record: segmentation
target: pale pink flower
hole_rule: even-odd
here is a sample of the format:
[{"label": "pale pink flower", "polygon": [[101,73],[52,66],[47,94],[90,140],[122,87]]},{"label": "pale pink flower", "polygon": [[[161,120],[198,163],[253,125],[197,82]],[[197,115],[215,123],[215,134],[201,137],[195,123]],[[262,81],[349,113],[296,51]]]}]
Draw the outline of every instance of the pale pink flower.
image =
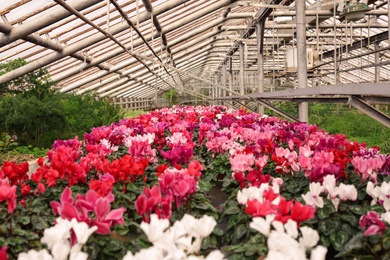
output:
[{"label": "pale pink flower", "polygon": [[243,172],[247,171],[252,170],[252,167],[255,161],[254,155],[252,154],[237,154],[234,156],[229,158],[230,161],[232,166],[232,170],[235,172]]}]

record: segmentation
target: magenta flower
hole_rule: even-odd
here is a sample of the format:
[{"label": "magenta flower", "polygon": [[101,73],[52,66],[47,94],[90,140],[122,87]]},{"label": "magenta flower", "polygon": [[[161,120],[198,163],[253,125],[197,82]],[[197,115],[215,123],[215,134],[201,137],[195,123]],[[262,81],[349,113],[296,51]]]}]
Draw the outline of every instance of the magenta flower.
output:
[{"label": "magenta flower", "polygon": [[359,223],[362,229],[365,230],[364,235],[365,236],[369,236],[377,234],[383,235],[383,232],[386,228],[384,222],[380,220],[380,214],[374,211],[369,211],[366,215],[362,215],[359,221]]},{"label": "magenta flower", "polygon": [[[101,197],[94,190],[90,190],[84,195],[77,195],[75,202],[72,197],[72,191],[67,186],[61,196],[60,202],[54,201],[50,202],[54,214],[59,214],[62,218],[70,220],[74,218],[79,222],[84,222],[91,226],[98,226],[96,233],[101,234],[110,234],[110,228],[117,224],[123,225],[123,214],[126,210],[122,207],[111,211],[110,203],[114,201],[112,193],[105,197]],[[88,213],[94,212],[95,217],[94,217]]]}]

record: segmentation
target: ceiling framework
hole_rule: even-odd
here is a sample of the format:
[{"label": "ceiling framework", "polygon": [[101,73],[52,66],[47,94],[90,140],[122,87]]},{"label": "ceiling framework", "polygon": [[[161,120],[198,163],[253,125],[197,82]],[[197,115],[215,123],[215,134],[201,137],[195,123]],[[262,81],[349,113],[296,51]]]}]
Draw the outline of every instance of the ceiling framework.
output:
[{"label": "ceiling framework", "polygon": [[[26,65],[0,76],[0,85],[39,68],[46,68],[59,91],[79,94],[94,93],[102,98],[153,98],[171,88],[188,95],[211,100],[225,100],[231,97],[254,100],[268,107],[267,100],[279,99],[300,102],[311,100],[334,102],[348,102],[359,109],[367,111],[374,117],[382,117],[365,105],[382,102],[390,96],[390,88],[383,87],[381,95],[374,92],[361,95],[329,93],[325,98],[318,94],[306,95],[301,93],[298,82],[299,67],[295,61],[301,56],[296,54],[300,44],[304,43],[307,59],[307,89],[323,88],[351,84],[358,88],[367,87],[366,83],[390,83],[389,7],[387,1],[368,0],[369,11],[358,21],[348,21],[340,12],[344,1],[336,0],[263,0],[88,0],[81,1],[46,0],[3,0],[0,4],[0,63],[21,57],[27,61]],[[298,33],[299,16],[297,9],[301,10],[304,15],[303,23],[306,31],[302,37]],[[284,96],[281,91],[290,91],[291,96]],[[305,9],[298,7],[301,2]]]}]

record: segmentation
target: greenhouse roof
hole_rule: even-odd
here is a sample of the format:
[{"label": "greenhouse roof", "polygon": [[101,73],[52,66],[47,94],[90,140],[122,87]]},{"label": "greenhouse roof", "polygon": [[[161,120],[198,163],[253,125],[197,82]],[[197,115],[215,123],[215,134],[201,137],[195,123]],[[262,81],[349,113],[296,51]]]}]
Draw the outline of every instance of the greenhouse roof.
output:
[{"label": "greenhouse roof", "polygon": [[[255,29],[257,22],[264,21],[263,49],[264,61],[264,74],[272,83],[279,82],[278,88],[297,88],[296,71],[287,68],[286,53],[297,47],[295,1],[283,0],[266,1],[202,0],[106,0],[65,1],[61,0],[2,0],[0,4],[0,63],[22,57],[29,63],[0,77],[0,84],[39,68],[47,68],[51,78],[61,92],[74,92],[78,94],[94,92],[101,97],[135,97],[139,98],[154,97],[157,91],[161,93],[171,88],[193,95],[196,90],[193,85],[204,88],[214,84],[223,70],[229,70],[233,80],[237,78],[240,67],[238,45],[243,44],[247,86],[249,90],[257,88],[255,75],[257,71],[258,45]],[[307,0],[306,5],[306,45],[314,51],[308,53],[312,62],[308,72],[308,86],[317,86],[354,83],[389,82],[390,58],[388,39],[389,23],[388,1],[367,1],[368,8],[363,17],[354,21],[347,20],[342,11],[346,3],[336,0]]]}]

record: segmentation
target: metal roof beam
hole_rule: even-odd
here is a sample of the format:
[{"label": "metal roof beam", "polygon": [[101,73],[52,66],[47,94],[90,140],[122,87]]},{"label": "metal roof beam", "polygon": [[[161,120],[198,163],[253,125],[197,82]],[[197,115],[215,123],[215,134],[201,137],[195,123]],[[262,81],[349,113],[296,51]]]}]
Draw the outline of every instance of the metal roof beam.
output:
[{"label": "metal roof beam", "polygon": [[[35,18],[30,21],[23,24],[19,26],[14,28],[5,35],[0,35],[0,47],[1,47],[13,42],[37,31],[60,20],[72,15],[72,13],[64,9],[60,6],[53,8],[53,10],[49,13]],[[92,6],[102,1],[100,0],[90,0],[86,1],[73,1],[68,4],[75,9],[79,11]]]},{"label": "metal roof beam", "polygon": [[[106,36],[103,34],[94,34],[74,44],[65,47],[61,53],[55,53],[47,55],[44,57],[29,63],[19,68],[0,76],[0,84],[7,82],[28,73],[45,66],[51,63],[59,60],[80,50],[98,42],[106,39]],[[90,63],[80,67],[77,67],[76,71],[72,70],[70,75],[67,72],[66,78],[88,68],[94,66],[107,60],[115,56],[124,52],[122,49],[119,48],[115,51],[110,52],[111,56],[103,55],[103,58],[92,59]],[[190,0],[179,0],[175,1],[168,1],[163,4],[156,7],[154,15],[156,15],[167,11]],[[110,28],[110,33],[115,34],[124,31],[130,27],[125,23],[121,23]],[[143,22],[150,18],[149,12],[142,12],[139,16],[139,21]]]}]

